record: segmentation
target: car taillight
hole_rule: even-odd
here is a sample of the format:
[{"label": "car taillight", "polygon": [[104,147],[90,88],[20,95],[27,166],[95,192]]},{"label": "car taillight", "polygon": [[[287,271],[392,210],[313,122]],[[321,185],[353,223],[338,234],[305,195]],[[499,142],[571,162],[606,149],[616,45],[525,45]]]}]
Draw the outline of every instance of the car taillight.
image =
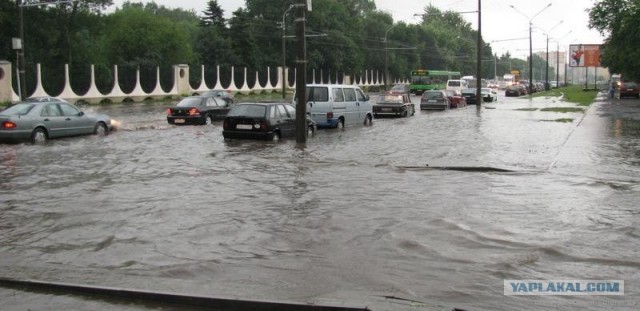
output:
[{"label": "car taillight", "polygon": [[171,114],[172,116],[172,113],[171,108],[167,108],[166,113],[166,114],[170,116]]},{"label": "car taillight", "polygon": [[13,129],[17,127],[18,126],[14,123],[10,121],[6,121],[2,123],[2,128],[5,129]]},{"label": "car taillight", "polygon": [[329,119],[332,119],[334,117],[333,112],[327,112],[326,116],[328,120]]},{"label": "car taillight", "polygon": [[191,108],[189,111],[189,115],[192,116],[199,115],[200,113],[198,109],[196,108]]}]

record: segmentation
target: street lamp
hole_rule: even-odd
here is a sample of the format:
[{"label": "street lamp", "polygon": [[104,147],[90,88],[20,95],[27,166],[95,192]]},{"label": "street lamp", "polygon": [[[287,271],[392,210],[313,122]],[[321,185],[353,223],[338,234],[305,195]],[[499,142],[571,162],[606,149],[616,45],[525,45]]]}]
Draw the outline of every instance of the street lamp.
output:
[{"label": "street lamp", "polygon": [[387,39],[389,31],[394,27],[395,27],[396,24],[393,24],[386,30],[384,38],[385,48],[385,89],[389,84],[389,80],[388,75],[389,77],[388,64],[388,41]]},{"label": "street lamp", "polygon": [[[571,29],[570,31],[557,40],[557,50],[556,59],[557,63],[556,70],[556,79],[557,87],[559,87],[560,80],[559,79],[559,58],[560,54],[559,49],[560,41],[573,32],[572,31]],[[566,68],[564,72],[565,79],[566,81]]]},{"label": "street lamp", "polygon": [[529,93],[530,95],[533,91],[533,65],[532,42],[532,23],[533,19],[543,12],[546,9],[552,5],[552,3],[550,3],[542,9],[531,17],[523,13],[517,9],[512,5],[509,6],[517,12],[529,19]]},{"label": "street lamp", "polygon": [[546,50],[546,63],[545,90],[549,90],[550,89],[549,85],[549,81],[548,77],[549,73],[549,49],[548,51],[549,43],[549,35],[553,29],[554,29],[558,26],[563,23],[562,19],[560,22],[547,31],[545,33],[547,39]]}]

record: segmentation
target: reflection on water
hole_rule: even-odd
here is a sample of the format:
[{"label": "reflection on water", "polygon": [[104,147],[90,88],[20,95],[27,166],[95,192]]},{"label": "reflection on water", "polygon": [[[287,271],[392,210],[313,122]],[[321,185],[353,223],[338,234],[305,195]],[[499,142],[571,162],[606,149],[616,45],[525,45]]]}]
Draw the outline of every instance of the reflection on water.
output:
[{"label": "reflection on water", "polygon": [[[128,129],[102,138],[90,137],[55,141],[48,146],[0,145],[2,209],[0,213],[0,260],[5,276],[228,297],[366,306],[379,310],[415,309],[409,304],[391,302],[383,297],[391,295],[428,303],[427,309],[548,309],[564,306],[600,310],[602,301],[593,297],[504,297],[503,279],[624,279],[630,284],[639,279],[638,242],[638,117],[613,117],[617,107],[599,102],[576,129],[577,123],[539,122],[556,118],[556,113],[513,109],[560,105],[544,99],[499,101],[492,110],[461,109],[444,112],[420,112],[409,118],[376,120],[373,126],[321,131],[301,150],[291,140],[278,143],[222,140],[221,125],[180,127],[166,125],[162,105],[104,107]],[[483,166],[514,169],[519,173],[401,170],[399,166]],[[611,302],[637,310],[637,290],[628,285],[625,296],[611,298]],[[581,112],[570,117],[582,118]]]}]

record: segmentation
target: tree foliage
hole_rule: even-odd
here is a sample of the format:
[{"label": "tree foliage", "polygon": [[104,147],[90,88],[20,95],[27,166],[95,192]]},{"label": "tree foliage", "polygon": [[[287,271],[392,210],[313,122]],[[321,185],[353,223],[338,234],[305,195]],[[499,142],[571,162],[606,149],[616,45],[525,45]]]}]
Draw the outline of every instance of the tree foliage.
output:
[{"label": "tree foliage", "polygon": [[[297,8],[292,6],[298,0],[245,0],[246,7],[235,10],[228,19],[216,0],[209,0],[203,12],[169,8],[153,3],[127,2],[113,12],[104,13],[114,0],[81,0],[71,4],[25,8],[25,43],[27,59],[27,72],[33,73],[35,64],[41,63],[48,85],[44,88],[60,90],[64,84],[62,65],[69,64],[72,75],[72,87],[80,93],[88,87],[89,65],[96,65],[98,87],[107,91],[115,78],[110,72],[114,65],[121,67],[120,82],[128,85],[122,89],[132,89],[135,78],[135,70],[140,69],[144,89],[152,89],[155,82],[155,68],[160,67],[168,76],[170,66],[183,63],[191,64],[194,72],[191,77],[198,76],[200,65],[243,68],[263,71],[268,67],[282,66],[283,51],[289,68],[293,67],[297,59],[295,37]],[[394,21],[390,14],[376,9],[374,0],[325,0],[313,2],[313,11],[306,12],[306,45],[309,74],[314,70],[334,79],[337,74],[362,75],[368,69],[382,74],[388,69],[393,79],[407,79],[410,71],[418,68],[462,71],[464,75],[474,75],[476,70],[477,33],[459,13],[441,10],[431,4],[424,8],[422,22],[415,24]],[[18,33],[15,18],[17,9],[15,0],[0,0],[0,58],[11,60],[14,55],[9,42]],[[489,78],[509,72],[517,62],[508,55],[503,55],[496,61],[489,45],[483,42],[483,77]],[[28,74],[28,91],[33,91],[35,84],[34,74]],[[284,34],[285,50],[281,50]],[[163,81],[171,82],[163,74]]]},{"label": "tree foliage", "polygon": [[609,67],[610,72],[621,73],[624,79],[640,81],[640,49],[638,49],[638,42],[640,42],[640,34],[637,29],[640,29],[640,1],[636,0],[599,0],[589,12],[590,21],[589,26],[594,29],[598,30],[602,35],[606,37],[602,50],[602,61],[603,65]]}]

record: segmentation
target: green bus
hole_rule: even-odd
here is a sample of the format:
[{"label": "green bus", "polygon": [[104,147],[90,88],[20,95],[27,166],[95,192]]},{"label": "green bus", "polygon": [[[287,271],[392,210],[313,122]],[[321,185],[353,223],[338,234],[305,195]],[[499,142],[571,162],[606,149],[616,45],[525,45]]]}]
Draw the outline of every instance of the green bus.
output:
[{"label": "green bus", "polygon": [[440,89],[444,90],[446,86],[447,80],[456,80],[461,78],[460,72],[437,70],[429,70],[420,69],[412,71],[411,72],[410,89],[411,93],[420,94],[427,90]]}]

